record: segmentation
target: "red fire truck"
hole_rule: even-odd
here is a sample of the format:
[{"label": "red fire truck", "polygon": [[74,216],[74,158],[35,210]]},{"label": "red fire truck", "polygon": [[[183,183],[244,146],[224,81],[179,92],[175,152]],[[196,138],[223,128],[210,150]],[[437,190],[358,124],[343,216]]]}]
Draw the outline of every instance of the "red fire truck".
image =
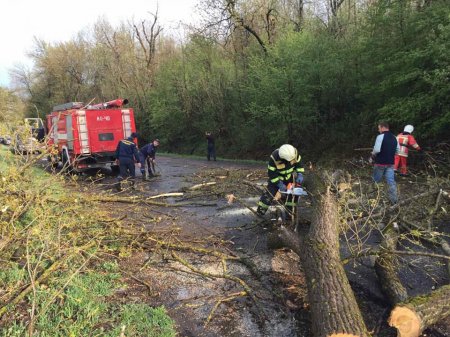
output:
[{"label": "red fire truck", "polygon": [[119,141],[130,136],[132,132],[136,131],[133,109],[122,107],[128,103],[128,99],[117,99],[108,102],[92,105],[86,105],[80,102],[72,102],[56,106],[51,113],[47,115],[48,145],[51,153],[50,160],[54,166],[61,162],[64,168],[69,168],[76,172],[81,172],[89,169],[110,167],[115,172],[118,168],[115,162],[115,151]]}]

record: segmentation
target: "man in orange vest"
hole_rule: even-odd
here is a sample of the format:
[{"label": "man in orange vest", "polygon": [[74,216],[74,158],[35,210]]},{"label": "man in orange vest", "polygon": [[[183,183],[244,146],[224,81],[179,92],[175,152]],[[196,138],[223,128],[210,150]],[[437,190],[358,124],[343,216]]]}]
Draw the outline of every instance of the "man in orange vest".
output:
[{"label": "man in orange vest", "polygon": [[399,166],[400,168],[400,176],[407,176],[407,169],[408,147],[411,147],[418,151],[422,150],[412,135],[414,128],[412,125],[406,125],[403,132],[398,135],[397,138],[399,145],[399,151],[395,157],[394,169],[397,173]]}]

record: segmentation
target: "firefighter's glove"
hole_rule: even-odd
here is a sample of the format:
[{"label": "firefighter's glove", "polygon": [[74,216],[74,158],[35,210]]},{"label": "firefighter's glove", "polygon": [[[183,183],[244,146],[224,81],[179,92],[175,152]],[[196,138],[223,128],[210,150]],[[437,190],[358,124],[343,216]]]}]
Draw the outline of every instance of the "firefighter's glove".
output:
[{"label": "firefighter's glove", "polygon": [[277,185],[279,191],[282,192],[286,192],[287,190],[287,188],[285,184],[281,181],[279,181]]},{"label": "firefighter's glove", "polygon": [[301,186],[301,183],[302,185],[304,179],[302,173],[297,173],[296,182],[295,180],[296,186]]}]

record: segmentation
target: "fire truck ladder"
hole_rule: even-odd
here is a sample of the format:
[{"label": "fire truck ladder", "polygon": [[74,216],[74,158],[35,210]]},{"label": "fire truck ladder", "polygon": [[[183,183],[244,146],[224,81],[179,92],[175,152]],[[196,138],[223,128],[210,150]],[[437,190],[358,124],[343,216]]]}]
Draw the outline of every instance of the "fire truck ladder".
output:
[{"label": "fire truck ladder", "polygon": [[123,111],[122,109],[122,120],[123,128],[124,138],[129,138],[127,137],[131,136],[131,123],[130,112],[128,109],[124,109]]},{"label": "fire truck ladder", "polygon": [[89,154],[90,152],[89,140],[88,131],[86,120],[86,111],[82,110],[81,110],[77,112],[77,122],[79,138],[81,150],[81,153],[85,154]]}]

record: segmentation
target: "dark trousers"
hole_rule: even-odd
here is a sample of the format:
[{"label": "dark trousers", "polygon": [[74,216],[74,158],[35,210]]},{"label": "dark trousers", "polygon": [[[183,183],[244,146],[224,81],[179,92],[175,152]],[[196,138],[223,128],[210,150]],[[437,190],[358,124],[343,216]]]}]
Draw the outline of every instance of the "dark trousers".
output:
[{"label": "dark trousers", "polygon": [[132,179],[136,178],[135,177],[135,165],[134,160],[127,158],[119,158],[119,173],[118,180],[120,181],[125,179],[129,177]]},{"label": "dark trousers", "polygon": [[140,170],[143,176],[145,173],[145,169],[147,166],[147,171],[149,176],[154,176],[155,174],[152,169],[152,158],[147,156],[146,158],[143,154],[139,153],[139,157],[141,165],[141,166]]},{"label": "dark trousers", "polygon": [[209,161],[211,157],[212,157],[214,161],[216,161],[216,157],[215,146],[214,144],[208,144],[207,153],[207,160]]}]

